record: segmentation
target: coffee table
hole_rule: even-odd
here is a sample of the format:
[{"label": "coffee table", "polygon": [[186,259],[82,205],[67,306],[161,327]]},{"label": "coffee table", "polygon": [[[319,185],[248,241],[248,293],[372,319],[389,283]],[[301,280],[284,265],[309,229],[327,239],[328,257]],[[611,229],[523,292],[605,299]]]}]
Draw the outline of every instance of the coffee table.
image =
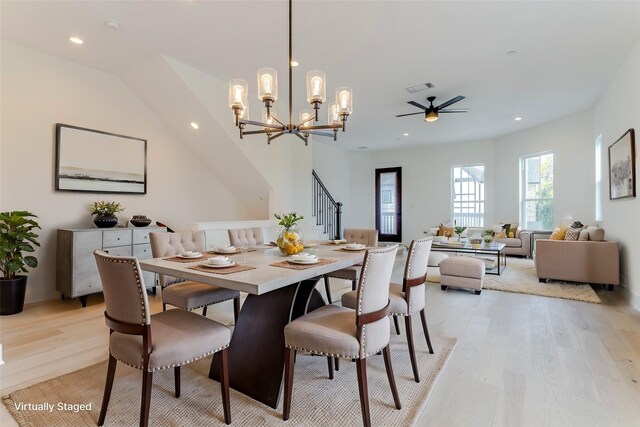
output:
[{"label": "coffee table", "polygon": [[492,268],[486,268],[486,274],[500,275],[506,266],[506,245],[503,243],[480,244],[482,245],[473,247],[469,242],[452,243],[438,242],[433,242],[431,251],[445,252],[458,253],[476,255],[488,255],[497,259],[497,265]]}]

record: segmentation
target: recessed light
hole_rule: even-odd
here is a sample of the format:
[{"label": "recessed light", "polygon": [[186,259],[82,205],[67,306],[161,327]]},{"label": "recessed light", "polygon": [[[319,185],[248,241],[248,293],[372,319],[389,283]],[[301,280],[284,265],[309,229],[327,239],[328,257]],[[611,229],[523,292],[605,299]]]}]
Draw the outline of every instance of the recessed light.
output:
[{"label": "recessed light", "polygon": [[69,37],[69,41],[73,43],[78,45],[82,45],[84,43],[83,40],[77,37]]},{"label": "recessed light", "polygon": [[199,129],[199,125],[195,122],[191,122],[190,124],[191,126],[194,130],[198,130]]},{"label": "recessed light", "polygon": [[518,117],[520,116],[516,117],[513,119],[517,122],[521,122],[522,121],[522,117]]},{"label": "recessed light", "polygon": [[294,60],[291,61],[291,66],[294,67],[296,67],[300,65],[298,61]]},{"label": "recessed light", "polygon": [[403,136],[409,136],[409,133],[404,133]]}]

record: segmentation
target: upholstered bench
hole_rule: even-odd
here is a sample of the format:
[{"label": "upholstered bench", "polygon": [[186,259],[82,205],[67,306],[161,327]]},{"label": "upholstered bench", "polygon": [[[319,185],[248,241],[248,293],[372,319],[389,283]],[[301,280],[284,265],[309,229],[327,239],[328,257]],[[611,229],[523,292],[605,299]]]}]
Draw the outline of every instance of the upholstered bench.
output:
[{"label": "upholstered bench", "polygon": [[475,290],[475,294],[479,295],[482,289],[485,272],[485,263],[481,260],[469,257],[460,256],[450,257],[441,261],[439,266],[441,278],[441,289],[446,291],[448,287],[463,288]]}]

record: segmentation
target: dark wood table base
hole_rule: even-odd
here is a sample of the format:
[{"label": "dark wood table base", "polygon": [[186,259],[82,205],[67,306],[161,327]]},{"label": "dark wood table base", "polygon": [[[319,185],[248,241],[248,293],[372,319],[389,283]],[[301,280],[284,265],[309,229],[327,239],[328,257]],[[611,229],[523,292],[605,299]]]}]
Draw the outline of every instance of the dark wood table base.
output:
[{"label": "dark wood table base", "polygon": [[[229,383],[232,388],[275,409],[278,405],[283,382],[285,350],[284,343],[284,327],[293,320],[326,304],[315,288],[321,277],[316,277],[261,295],[248,294],[238,317],[228,350]],[[212,363],[209,378],[219,381],[218,363]]]}]

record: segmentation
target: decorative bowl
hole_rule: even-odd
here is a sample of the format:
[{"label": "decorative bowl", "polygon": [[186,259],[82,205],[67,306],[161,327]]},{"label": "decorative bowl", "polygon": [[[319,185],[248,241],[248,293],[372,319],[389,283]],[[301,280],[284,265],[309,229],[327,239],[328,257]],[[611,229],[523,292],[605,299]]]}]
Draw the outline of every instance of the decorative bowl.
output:
[{"label": "decorative bowl", "polygon": [[131,218],[130,223],[136,227],[145,227],[149,225],[152,221],[152,220],[148,218],[144,215],[135,215]]}]

